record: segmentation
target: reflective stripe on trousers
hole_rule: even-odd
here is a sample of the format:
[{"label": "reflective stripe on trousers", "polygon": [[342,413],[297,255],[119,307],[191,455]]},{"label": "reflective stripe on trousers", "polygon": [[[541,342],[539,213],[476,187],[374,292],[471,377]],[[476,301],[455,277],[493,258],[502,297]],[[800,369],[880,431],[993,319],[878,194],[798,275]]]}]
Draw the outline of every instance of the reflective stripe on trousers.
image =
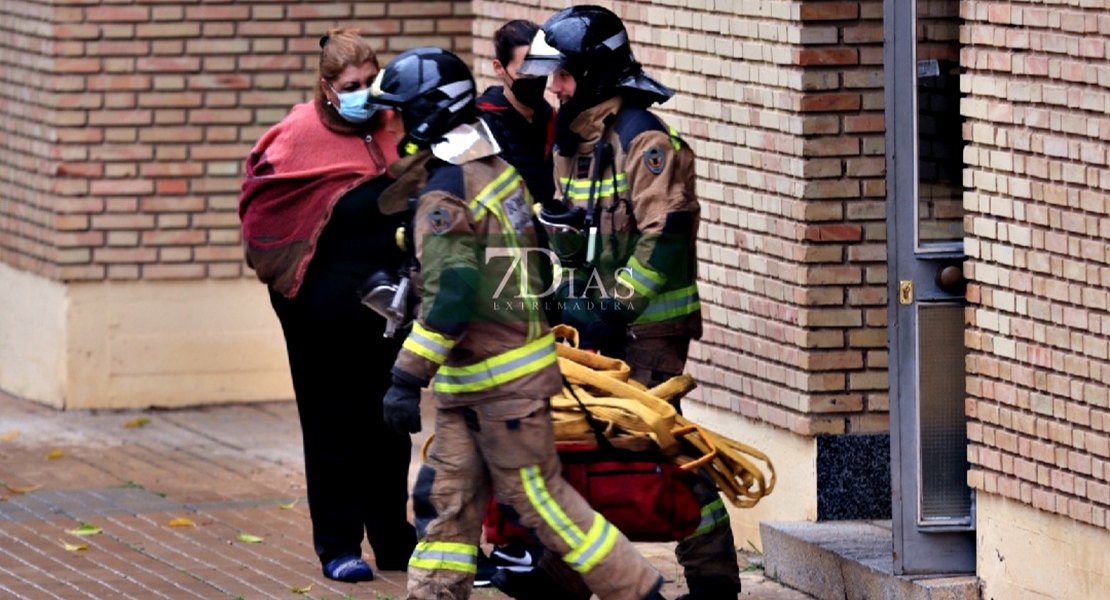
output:
[{"label": "reflective stripe on trousers", "polygon": [[558,534],[572,550],[562,558],[576,571],[587,572],[606,556],[616,542],[618,530],[598,513],[594,512],[594,520],[588,532],[584,532],[568,518],[562,509],[552,498],[546,487],[538,465],[520,469],[522,484],[533,507],[548,526]]},{"label": "reflective stripe on trousers", "polygon": [[409,566],[430,570],[445,569],[472,574],[476,573],[478,550],[478,545],[453,542],[432,542],[421,542],[417,544],[409,561]]}]

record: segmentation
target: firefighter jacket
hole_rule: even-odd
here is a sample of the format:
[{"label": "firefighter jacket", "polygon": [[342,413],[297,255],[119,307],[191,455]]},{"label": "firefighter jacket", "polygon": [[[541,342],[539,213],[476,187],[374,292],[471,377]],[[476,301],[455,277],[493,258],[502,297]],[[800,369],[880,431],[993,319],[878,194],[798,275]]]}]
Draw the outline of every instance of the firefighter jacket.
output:
[{"label": "firefighter jacket", "polygon": [[536,234],[531,211],[531,197],[518,171],[495,154],[469,155],[453,163],[432,156],[426,149],[395,163],[394,173],[399,179],[385,194],[387,204],[409,193],[417,198],[413,227],[413,238],[422,281],[421,303],[416,320],[395,362],[394,371],[421,382],[432,381],[441,406],[470,405],[491,400],[515,398],[547,398],[559,391],[562,381],[556,358],[555,341],[543,313],[539,297],[543,292],[538,261],[528,262],[528,248],[534,248]]},{"label": "firefighter jacket", "polygon": [[631,318],[632,332],[637,338],[682,335],[697,339],[701,334],[700,303],[696,283],[697,266],[696,241],[701,209],[696,196],[695,156],[691,148],[653,113],[618,96],[581,112],[569,126],[578,139],[577,148],[557,148],[554,157],[556,193],[564,205],[587,207],[593,194],[593,213],[600,233],[594,241],[600,246],[599,259],[585,268],[591,272],[584,278],[581,273],[570,274],[564,265],[562,280],[597,278],[587,282],[592,289],[599,280],[605,293],[621,302]]}]

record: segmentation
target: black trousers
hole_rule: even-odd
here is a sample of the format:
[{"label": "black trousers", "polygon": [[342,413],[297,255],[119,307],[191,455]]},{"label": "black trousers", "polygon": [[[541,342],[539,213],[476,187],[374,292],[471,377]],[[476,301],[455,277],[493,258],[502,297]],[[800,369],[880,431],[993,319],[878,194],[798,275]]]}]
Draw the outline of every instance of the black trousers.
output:
[{"label": "black trousers", "polygon": [[411,437],[392,432],[382,422],[382,399],[391,382],[390,370],[402,341],[383,337],[384,319],[360,303],[355,290],[368,274],[365,267],[319,264],[315,260],[299,293],[291,300],[270,289],[270,301],[281,323],[285,337],[303,437],[307,489],[315,549],[323,564],[344,553],[360,553],[364,530],[380,570],[404,570],[416,541],[415,530],[407,520],[408,478],[411,453]]}]

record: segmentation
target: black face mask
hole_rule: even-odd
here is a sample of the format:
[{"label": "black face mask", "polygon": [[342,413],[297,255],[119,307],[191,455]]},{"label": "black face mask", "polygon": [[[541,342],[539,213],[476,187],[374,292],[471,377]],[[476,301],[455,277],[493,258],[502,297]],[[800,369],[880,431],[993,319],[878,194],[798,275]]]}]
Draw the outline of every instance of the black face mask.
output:
[{"label": "black face mask", "polygon": [[544,107],[547,103],[544,94],[547,84],[547,77],[522,78],[514,79],[510,88],[513,94],[518,101],[528,107],[536,109]]}]

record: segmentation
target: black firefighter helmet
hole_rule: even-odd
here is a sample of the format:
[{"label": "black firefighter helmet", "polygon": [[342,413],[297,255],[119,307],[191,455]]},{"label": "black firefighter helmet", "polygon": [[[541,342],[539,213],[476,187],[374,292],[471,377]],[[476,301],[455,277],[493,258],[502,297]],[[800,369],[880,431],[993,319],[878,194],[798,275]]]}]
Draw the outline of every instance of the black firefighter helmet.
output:
[{"label": "black firefighter helmet", "polygon": [[434,47],[418,47],[403,52],[388,63],[379,73],[371,86],[368,103],[396,109],[400,112],[406,135],[401,144],[402,154],[413,154],[417,148],[426,148],[459,125],[472,122],[477,119],[475,84],[470,68],[457,56],[449,51]]},{"label": "black firefighter helmet", "polygon": [[575,98],[588,105],[605,100],[622,88],[638,92],[652,103],[664,102],[674,94],[672,90],[645,73],[633,55],[625,26],[618,16],[604,7],[592,5],[579,5],[564,9],[547,20],[536,35],[517,73],[527,76],[547,76],[562,68],[575,78],[576,85]]}]

